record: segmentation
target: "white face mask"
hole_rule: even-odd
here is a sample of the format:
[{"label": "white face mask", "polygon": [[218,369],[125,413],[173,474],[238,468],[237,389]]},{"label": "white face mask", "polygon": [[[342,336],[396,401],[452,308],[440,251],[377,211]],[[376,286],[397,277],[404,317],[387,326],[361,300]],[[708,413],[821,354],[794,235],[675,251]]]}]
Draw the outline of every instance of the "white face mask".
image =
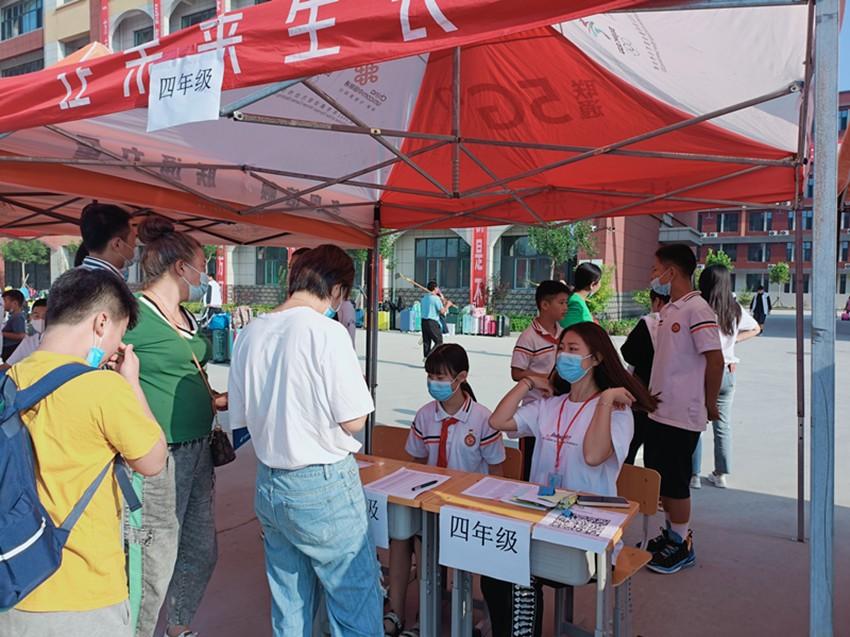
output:
[{"label": "white face mask", "polygon": [[38,334],[43,334],[45,327],[45,319],[32,318],[30,323],[34,332]]}]

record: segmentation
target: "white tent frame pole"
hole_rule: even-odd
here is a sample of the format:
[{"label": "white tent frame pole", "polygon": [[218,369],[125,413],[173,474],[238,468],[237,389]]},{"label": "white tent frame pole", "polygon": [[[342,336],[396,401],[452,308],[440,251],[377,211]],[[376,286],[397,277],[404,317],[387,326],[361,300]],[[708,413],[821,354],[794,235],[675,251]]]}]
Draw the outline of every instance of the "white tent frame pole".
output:
[{"label": "white tent frame pole", "polygon": [[503,186],[511,182],[535,176],[545,172],[594,157],[606,154],[613,150],[638,143],[705,122],[741,110],[777,99],[800,90],[802,82],[795,82],[788,86],[764,95],[701,115],[690,117],[677,123],[624,139],[586,152],[521,173],[479,186],[463,193],[465,195],[471,195],[486,191],[492,187]]},{"label": "white tent frame pole", "polygon": [[[378,355],[378,302],[380,293],[378,289],[380,277],[380,243],[381,239],[380,226],[380,203],[374,207],[374,242],[369,252],[370,278],[368,293],[368,299],[366,345],[366,369],[367,383],[374,403],[376,402]],[[376,421],[376,410],[368,416],[364,442],[366,454],[372,452],[372,434]]]},{"label": "white tent frame pole", "polygon": [[220,117],[230,117],[234,112],[263,100],[281,91],[296,85],[303,81],[304,78],[284,81],[265,86],[254,92],[238,100],[232,102],[226,106],[220,109]]},{"label": "white tent frame pole", "polygon": [[839,0],[818,0],[815,7],[814,100],[814,159],[815,169],[813,227],[812,295],[811,433],[810,612],[810,636],[825,637],[833,635],[834,575],[833,549],[834,533],[834,469],[835,447],[835,337],[836,327],[835,304],[837,265],[837,128],[835,119],[838,107]]},{"label": "white tent frame pole", "polygon": [[608,13],[645,13],[663,11],[686,10],[709,10],[731,8],[789,6],[806,4],[806,0],[754,0],[750,1],[730,0],[671,0],[667,2],[646,7],[630,7],[611,11]]},{"label": "white tent frame pole", "polygon": [[797,533],[796,540],[802,543],[806,540],[805,483],[805,420],[806,416],[805,393],[804,295],[803,250],[802,171],[807,159],[807,145],[809,141],[808,118],[808,108],[812,90],[812,78],[813,66],[812,62],[814,11],[814,0],[809,0],[807,22],[804,85],[798,130],[797,168],[795,172],[795,241],[794,277],[795,283],[795,330],[796,352],[795,362],[797,417]]},{"label": "white tent frame pole", "polygon": [[[769,204],[757,202],[710,198],[688,197],[670,196],[666,198],[671,201],[729,206],[735,208],[747,207],[768,210],[793,210],[793,206],[783,203],[777,203]],[[565,192],[577,194],[598,195],[609,197],[624,197],[633,198],[638,197],[642,198],[652,196],[650,193],[643,193],[627,191],[614,191],[595,189],[589,189],[562,187],[557,186],[552,189],[557,192]]]}]

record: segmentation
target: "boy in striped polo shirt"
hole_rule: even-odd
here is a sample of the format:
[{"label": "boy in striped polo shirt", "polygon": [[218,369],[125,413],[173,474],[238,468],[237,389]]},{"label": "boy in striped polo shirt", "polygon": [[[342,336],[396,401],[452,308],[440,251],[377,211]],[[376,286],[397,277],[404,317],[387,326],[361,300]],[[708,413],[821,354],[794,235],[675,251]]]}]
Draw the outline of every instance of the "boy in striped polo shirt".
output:
[{"label": "boy in striped polo shirt", "polygon": [[[511,363],[511,376],[513,381],[518,382],[523,378],[536,376],[547,378],[554,369],[559,339],[563,330],[559,323],[566,316],[569,294],[569,290],[565,284],[559,281],[548,280],[540,283],[535,291],[535,299],[538,310],[538,317],[520,334],[513,351]],[[531,461],[534,445],[534,437],[520,439],[520,448],[523,458],[523,479],[529,480]],[[540,391],[535,389],[528,394],[522,403],[527,404],[541,398]]]},{"label": "boy in striped polo shirt", "polygon": [[674,573],[695,563],[695,555],[690,527],[690,493],[691,459],[701,432],[705,430],[707,421],[717,419],[717,399],[723,375],[724,361],[716,316],[711,307],[693,287],[692,281],[697,261],[691,249],[683,244],[662,246],[657,252],[650,286],[657,294],[670,296],[670,302],[661,310],[649,390],[660,399],[659,407],[651,414],[647,425],[644,456],[645,466],[661,473],[661,498],[667,520],[661,535],[650,542],[648,547],[653,557],[648,567],[655,572],[666,574]]}]

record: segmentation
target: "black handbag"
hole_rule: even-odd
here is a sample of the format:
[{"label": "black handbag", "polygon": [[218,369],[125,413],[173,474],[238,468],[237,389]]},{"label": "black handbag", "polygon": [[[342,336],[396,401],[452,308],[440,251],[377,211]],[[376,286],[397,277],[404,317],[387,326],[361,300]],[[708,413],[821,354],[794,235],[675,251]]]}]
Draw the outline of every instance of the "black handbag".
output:
[{"label": "black handbag", "polygon": [[216,423],[210,437],[210,448],[212,456],[213,466],[218,467],[228,464],[236,459],[236,454],[232,444],[226,432]]}]

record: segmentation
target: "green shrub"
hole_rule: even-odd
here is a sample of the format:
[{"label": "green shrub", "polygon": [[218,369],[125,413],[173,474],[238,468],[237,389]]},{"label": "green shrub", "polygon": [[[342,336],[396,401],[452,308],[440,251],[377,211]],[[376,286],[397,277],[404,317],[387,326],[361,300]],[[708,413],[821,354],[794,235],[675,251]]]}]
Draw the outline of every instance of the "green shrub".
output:
[{"label": "green shrub", "polygon": [[746,308],[749,308],[753,298],[754,293],[749,291],[738,293],[737,297],[740,304]]},{"label": "green shrub", "polygon": [[643,308],[645,312],[649,312],[651,308],[651,304],[650,291],[649,289],[635,291],[633,295],[633,300]]},{"label": "green shrub", "polygon": [[603,319],[599,320],[599,324],[610,336],[627,336],[635,327],[639,319],[633,318],[626,319],[613,320]]},{"label": "green shrub", "polygon": [[511,329],[512,333],[518,333],[523,331],[530,326],[535,317],[534,315],[512,315],[510,317]]}]

